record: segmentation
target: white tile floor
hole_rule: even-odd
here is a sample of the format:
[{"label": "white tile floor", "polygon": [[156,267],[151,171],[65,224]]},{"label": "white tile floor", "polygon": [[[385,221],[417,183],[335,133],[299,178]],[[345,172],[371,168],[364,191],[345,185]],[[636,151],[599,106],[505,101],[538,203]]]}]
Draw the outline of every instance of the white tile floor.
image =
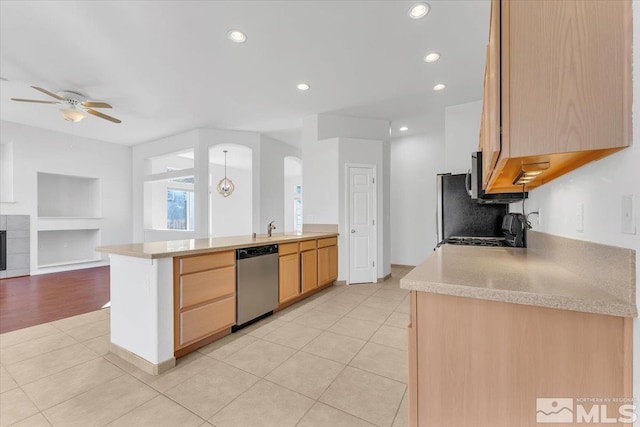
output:
[{"label": "white tile floor", "polygon": [[102,310],[0,335],[0,426],[118,426],[181,427],[196,426],[241,427],[275,426],[322,427],[407,426],[407,377],[406,354],[409,304],[407,291],[398,288],[399,279],[410,270],[393,267],[392,278],[383,283],[332,287],[251,326],[224,338],[180,359],[176,367],[159,376],[150,376],[109,353],[109,309]]}]

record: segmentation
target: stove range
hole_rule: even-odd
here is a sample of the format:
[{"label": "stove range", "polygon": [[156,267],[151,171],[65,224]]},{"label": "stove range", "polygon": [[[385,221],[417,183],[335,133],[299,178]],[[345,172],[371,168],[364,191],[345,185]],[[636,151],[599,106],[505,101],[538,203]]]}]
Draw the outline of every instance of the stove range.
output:
[{"label": "stove range", "polygon": [[508,245],[503,237],[473,237],[453,236],[448,238],[441,242],[438,246],[443,244],[464,245],[477,246],[500,247],[508,246]]}]

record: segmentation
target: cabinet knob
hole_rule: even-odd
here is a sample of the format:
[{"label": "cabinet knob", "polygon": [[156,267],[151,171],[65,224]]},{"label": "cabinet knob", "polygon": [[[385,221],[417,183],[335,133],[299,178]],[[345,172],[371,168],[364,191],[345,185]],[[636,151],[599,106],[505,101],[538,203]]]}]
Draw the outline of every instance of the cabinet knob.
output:
[{"label": "cabinet knob", "polygon": [[351,233],[355,233],[356,232],[355,229],[351,229]]}]

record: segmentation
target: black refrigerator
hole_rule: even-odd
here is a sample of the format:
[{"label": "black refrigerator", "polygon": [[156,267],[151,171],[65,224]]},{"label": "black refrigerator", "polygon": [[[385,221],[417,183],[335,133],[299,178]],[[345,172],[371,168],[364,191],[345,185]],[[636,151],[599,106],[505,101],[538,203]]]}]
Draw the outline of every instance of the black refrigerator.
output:
[{"label": "black refrigerator", "polygon": [[503,237],[502,228],[502,220],[508,209],[508,204],[481,204],[472,199],[468,192],[469,180],[468,174],[438,174],[437,179],[437,238],[439,243],[452,236],[467,237]]}]

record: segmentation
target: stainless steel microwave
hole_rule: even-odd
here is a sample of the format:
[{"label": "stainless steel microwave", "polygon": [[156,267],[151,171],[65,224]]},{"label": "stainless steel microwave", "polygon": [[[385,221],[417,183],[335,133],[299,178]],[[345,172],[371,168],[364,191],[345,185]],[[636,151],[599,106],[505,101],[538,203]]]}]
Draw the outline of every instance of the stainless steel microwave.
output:
[{"label": "stainless steel microwave", "polygon": [[471,198],[479,203],[511,203],[523,200],[523,199],[528,197],[528,192],[506,193],[486,193],[482,188],[482,152],[474,152],[472,155],[472,163],[471,168],[468,173],[466,183],[468,192]]}]

